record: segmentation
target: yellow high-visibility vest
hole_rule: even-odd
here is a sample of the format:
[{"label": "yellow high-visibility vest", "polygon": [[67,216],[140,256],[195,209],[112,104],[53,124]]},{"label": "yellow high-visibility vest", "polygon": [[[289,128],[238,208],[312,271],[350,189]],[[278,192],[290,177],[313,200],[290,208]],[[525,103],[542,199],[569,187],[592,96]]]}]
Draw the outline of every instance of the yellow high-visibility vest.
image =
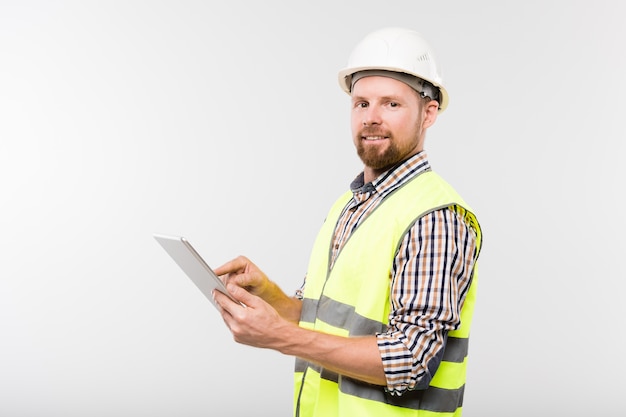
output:
[{"label": "yellow high-visibility vest", "polygon": [[[332,269],[329,268],[333,232],[343,208],[352,197],[352,192],[346,192],[332,207],[316,239],[309,262],[300,323],[300,327],[347,337],[352,336],[373,335],[387,330],[390,308],[390,291],[392,264],[403,237],[411,226],[421,217],[435,210],[456,205],[465,209],[465,220],[476,231],[478,251],[481,243],[481,230],[476,218],[469,207],[452,187],[431,170],[415,177],[388,196],[355,230],[339,254]],[[295,370],[294,417],[331,417],[404,416],[435,417],[460,416],[465,382],[469,333],[476,295],[477,271],[474,267],[473,279],[461,311],[461,322],[458,329],[449,332],[443,358],[427,389],[407,392],[400,396],[393,396],[382,387],[366,383],[331,372],[315,364],[296,359]]]}]

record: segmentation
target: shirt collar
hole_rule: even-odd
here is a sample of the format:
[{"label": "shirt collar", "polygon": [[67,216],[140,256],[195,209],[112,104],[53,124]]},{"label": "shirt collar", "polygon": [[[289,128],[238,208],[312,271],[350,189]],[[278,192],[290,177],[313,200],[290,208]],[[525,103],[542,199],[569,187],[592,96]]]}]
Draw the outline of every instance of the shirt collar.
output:
[{"label": "shirt collar", "polygon": [[362,172],[351,182],[350,189],[355,193],[365,193],[375,191],[380,194],[388,193],[415,176],[423,172],[431,170],[426,151],[422,151],[405,160],[383,173],[371,182],[364,184],[364,173]]}]

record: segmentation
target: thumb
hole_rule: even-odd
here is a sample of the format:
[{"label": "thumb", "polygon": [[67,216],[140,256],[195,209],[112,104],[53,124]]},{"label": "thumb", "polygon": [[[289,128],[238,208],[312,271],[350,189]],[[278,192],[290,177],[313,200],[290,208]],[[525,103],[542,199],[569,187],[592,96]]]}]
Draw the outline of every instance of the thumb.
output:
[{"label": "thumb", "polygon": [[235,284],[231,284],[227,286],[228,292],[237,300],[244,304],[246,306],[250,306],[250,307],[254,306],[258,303],[259,297],[252,294],[243,288]]}]

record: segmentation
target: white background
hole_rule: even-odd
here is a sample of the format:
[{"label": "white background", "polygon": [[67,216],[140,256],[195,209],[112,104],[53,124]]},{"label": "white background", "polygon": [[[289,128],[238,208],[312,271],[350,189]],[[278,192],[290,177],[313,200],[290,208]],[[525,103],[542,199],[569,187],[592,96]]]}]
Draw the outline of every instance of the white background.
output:
[{"label": "white background", "polygon": [[623,207],[626,72],[624,6],[614,1],[321,1],[175,1],[0,1],[0,416],[288,416],[292,406],[292,358],[235,344],[217,313],[152,238],[153,232],[185,235],[214,267],[242,253],[250,257],[289,293],[301,284],[313,239],[330,205],[362,168],[350,141],[348,96],[339,89],[336,76],[354,46],[366,33],[384,26],[408,26],[426,35],[440,60],[452,102],[429,132],[426,147],[435,170],[453,184],[477,212],[484,231],[478,300],[471,342],[464,416],[613,415],[623,410],[623,310],[625,234]]}]

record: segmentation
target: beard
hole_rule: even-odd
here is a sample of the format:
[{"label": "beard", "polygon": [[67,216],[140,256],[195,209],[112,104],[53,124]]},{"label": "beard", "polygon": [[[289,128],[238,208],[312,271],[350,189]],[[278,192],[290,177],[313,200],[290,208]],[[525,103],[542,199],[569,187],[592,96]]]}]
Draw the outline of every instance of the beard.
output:
[{"label": "beard", "polygon": [[365,166],[376,170],[380,170],[394,165],[402,160],[404,156],[400,150],[395,146],[393,142],[387,139],[387,146],[384,147],[373,145],[366,146],[362,140],[358,141],[356,146],[357,154]]}]

